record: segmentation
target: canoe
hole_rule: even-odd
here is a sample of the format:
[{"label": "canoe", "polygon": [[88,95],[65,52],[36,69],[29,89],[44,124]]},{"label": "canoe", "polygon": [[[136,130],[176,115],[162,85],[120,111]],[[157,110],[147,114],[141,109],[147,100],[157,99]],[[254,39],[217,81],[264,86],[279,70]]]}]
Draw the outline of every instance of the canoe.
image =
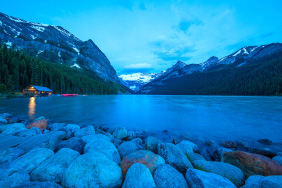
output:
[{"label": "canoe", "polygon": [[73,97],[78,96],[78,94],[62,94],[63,97]]}]

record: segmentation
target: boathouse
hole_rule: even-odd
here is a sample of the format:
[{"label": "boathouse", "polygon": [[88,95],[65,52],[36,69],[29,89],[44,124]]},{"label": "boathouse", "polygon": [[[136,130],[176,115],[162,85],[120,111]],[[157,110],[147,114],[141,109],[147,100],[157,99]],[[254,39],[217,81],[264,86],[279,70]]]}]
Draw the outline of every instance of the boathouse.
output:
[{"label": "boathouse", "polygon": [[41,86],[37,86],[31,85],[29,86],[25,89],[23,91],[23,95],[27,95],[42,96],[47,96],[51,95],[53,91],[50,89],[46,87]]}]

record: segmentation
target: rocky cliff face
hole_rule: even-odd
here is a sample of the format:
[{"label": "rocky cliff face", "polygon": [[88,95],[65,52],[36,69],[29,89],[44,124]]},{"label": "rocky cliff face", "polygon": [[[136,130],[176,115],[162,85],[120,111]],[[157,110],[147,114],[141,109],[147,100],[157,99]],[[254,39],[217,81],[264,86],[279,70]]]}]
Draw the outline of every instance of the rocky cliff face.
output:
[{"label": "rocky cliff face", "polygon": [[110,80],[114,82],[119,82],[116,72],[105,55],[95,44],[92,40],[84,41],[80,40],[68,31],[59,26],[50,25],[30,22],[1,13],[0,14],[0,39],[2,43],[7,45],[8,47],[16,49],[26,53],[29,55],[34,56],[47,61],[55,62],[67,64],[72,67],[82,68],[87,70],[91,70],[97,73],[102,78],[105,80]]}]

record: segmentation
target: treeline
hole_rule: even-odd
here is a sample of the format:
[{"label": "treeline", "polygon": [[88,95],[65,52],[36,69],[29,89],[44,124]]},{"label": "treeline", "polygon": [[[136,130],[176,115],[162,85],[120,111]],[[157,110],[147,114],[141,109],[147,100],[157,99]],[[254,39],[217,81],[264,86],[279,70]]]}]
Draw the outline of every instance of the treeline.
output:
[{"label": "treeline", "polygon": [[47,62],[31,57],[19,52],[12,49],[8,49],[6,45],[2,46],[0,44],[0,93],[7,92],[7,93],[16,92],[20,92],[29,85],[33,85],[44,86],[52,89],[54,93],[66,93],[89,94],[117,94],[118,90],[114,87],[115,84],[106,82],[99,78],[94,72],[90,71],[82,70],[75,68],[70,68],[69,65],[62,65],[58,63]]},{"label": "treeline", "polygon": [[282,95],[282,58],[281,54],[275,54],[252,62],[248,62],[248,64],[240,67],[233,67],[228,65],[220,70],[214,71],[202,72],[198,72],[188,75],[183,76],[185,77],[171,79],[164,82],[164,85],[158,86],[152,86],[156,89],[149,94],[179,95],[258,95],[265,96]]}]

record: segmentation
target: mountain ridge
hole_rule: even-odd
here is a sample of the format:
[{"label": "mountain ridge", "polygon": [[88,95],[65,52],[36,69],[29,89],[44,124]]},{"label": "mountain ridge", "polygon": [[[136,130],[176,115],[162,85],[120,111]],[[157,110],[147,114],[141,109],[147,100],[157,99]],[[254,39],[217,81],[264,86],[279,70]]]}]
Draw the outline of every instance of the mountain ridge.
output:
[{"label": "mountain ridge", "polygon": [[43,60],[67,64],[71,66],[76,64],[83,69],[91,70],[98,74],[102,79],[119,83],[119,80],[114,69],[106,56],[91,39],[84,41],[81,40],[61,26],[57,26],[26,21],[22,19],[10,16],[0,12],[0,38],[3,44],[25,53],[29,55]]}]

